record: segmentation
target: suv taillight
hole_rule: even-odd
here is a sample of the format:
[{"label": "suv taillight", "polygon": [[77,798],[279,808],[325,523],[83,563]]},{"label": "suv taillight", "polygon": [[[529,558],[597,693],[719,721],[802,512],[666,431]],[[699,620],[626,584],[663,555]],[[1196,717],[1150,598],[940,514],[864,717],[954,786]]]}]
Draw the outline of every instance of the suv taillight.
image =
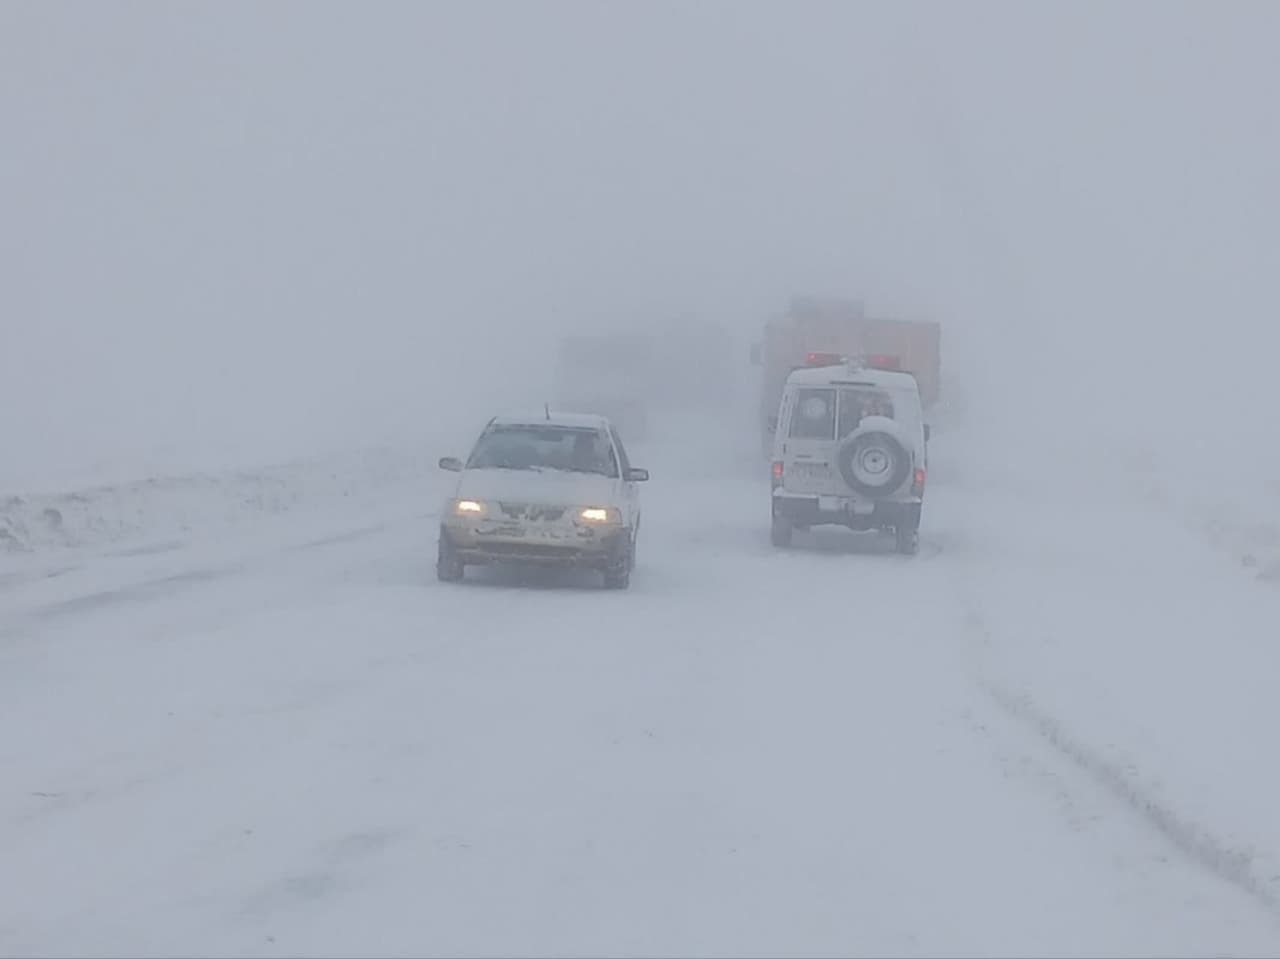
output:
[{"label": "suv taillight", "polygon": [[784,474],[784,465],[783,461],[773,461],[772,466],[772,482],[774,489],[782,485]]},{"label": "suv taillight", "polygon": [[926,470],[923,468],[917,468],[914,472],[913,481],[911,489],[912,495],[919,496],[923,494],[926,480]]}]

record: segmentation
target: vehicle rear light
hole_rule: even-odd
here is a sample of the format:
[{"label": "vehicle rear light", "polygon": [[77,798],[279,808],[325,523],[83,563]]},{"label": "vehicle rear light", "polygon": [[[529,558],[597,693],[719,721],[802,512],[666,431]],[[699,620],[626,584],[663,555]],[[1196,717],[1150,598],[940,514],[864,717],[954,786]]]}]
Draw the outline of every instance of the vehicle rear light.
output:
[{"label": "vehicle rear light", "polygon": [[926,480],[926,470],[923,468],[917,468],[914,472],[912,487],[912,495],[918,496],[923,494]]},{"label": "vehicle rear light", "polygon": [[772,480],[775,487],[781,485],[784,475],[784,465],[783,461],[773,461],[772,466]]},{"label": "vehicle rear light", "polygon": [[809,352],[806,357],[806,366],[816,367],[835,365],[838,365],[844,360],[839,354],[820,352]]},{"label": "vehicle rear light", "polygon": [[901,358],[895,355],[881,354],[873,354],[868,356],[866,362],[869,367],[886,370],[901,370]]}]

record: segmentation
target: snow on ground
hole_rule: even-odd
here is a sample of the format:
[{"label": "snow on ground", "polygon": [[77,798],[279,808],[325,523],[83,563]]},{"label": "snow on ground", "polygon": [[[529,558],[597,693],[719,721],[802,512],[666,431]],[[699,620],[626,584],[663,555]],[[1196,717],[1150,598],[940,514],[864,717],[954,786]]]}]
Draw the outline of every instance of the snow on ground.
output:
[{"label": "snow on ground", "polygon": [[[1093,405],[1089,394],[1063,396],[1048,385],[1037,394],[1010,390],[996,377],[995,395],[976,400],[964,426],[965,442],[975,446],[959,465],[966,472],[986,470],[985,479],[1015,481],[1031,488],[1050,487],[1054,498],[1088,499],[1090,503],[1137,503],[1145,515],[1153,507],[1209,545],[1245,578],[1280,585],[1280,451],[1270,442],[1267,395],[1227,403],[1228,411],[1219,411],[1220,401],[1199,409],[1196,396],[1147,386],[1140,404],[1135,401]],[[953,425],[946,414],[939,435],[945,435]],[[1063,410],[1073,398],[1083,409]],[[1007,402],[1008,395],[1019,396],[1018,403]]]},{"label": "snow on ground", "polygon": [[1280,466],[1245,476],[1242,483],[1197,483],[1185,473],[1175,469],[1164,470],[1149,465],[1145,471],[1152,501],[1180,519],[1183,524],[1252,578],[1269,585],[1280,585]]},{"label": "snow on ground", "polygon": [[1274,691],[1280,663],[1274,624],[1280,614],[1279,598],[1223,566],[1194,535],[1153,506],[1060,500],[1049,510],[1040,497],[993,484],[947,490],[946,498],[963,502],[972,519],[965,534],[966,563],[956,568],[958,602],[968,608],[966,633],[959,638],[974,651],[973,671],[979,684],[1035,737],[1040,738],[1168,838],[1173,847],[1276,911],[1280,908],[1280,772],[1270,760],[1280,707]]},{"label": "snow on ground", "polygon": [[167,476],[46,493],[11,494],[0,500],[0,553],[44,553],[110,547],[146,548],[175,543],[185,543],[225,527],[257,523],[270,516],[353,497],[377,497],[391,484],[424,472],[426,459],[420,450],[374,449],[352,454],[291,462],[261,468]]},{"label": "snow on ground", "polygon": [[1127,498],[1138,493],[1148,506],[1156,507],[1214,549],[1242,574],[1267,584],[1280,584],[1280,455],[1265,438],[1247,429],[1259,416],[1242,414],[1235,418],[1210,418],[1208,424],[1118,424],[1101,437],[1097,455],[1083,457],[1081,462],[1093,462]]},{"label": "snow on ground", "polygon": [[[1280,716],[1265,687],[1280,665],[1261,624],[1274,621],[1275,593],[1237,576],[1162,512],[1119,500],[1100,513],[1055,487],[988,470],[949,426],[937,439],[921,556],[896,557],[881,538],[822,531],[779,553],[767,544],[767,475],[750,457],[704,444],[632,449],[632,460],[651,469],[639,568],[628,593],[604,592],[588,576],[478,572],[454,587],[433,580],[434,515],[446,480],[437,474],[353,498],[345,507],[189,539],[163,554],[88,558],[64,576],[0,584],[0,731],[0,955],[968,954],[1273,955],[1280,947],[1277,895],[1280,789],[1265,742]],[[39,554],[10,558],[41,569]]]}]

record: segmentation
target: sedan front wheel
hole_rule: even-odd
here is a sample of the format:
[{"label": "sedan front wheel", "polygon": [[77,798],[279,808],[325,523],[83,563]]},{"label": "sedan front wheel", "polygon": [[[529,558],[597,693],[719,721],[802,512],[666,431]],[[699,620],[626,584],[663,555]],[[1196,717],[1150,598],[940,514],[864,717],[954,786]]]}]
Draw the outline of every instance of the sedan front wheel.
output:
[{"label": "sedan front wheel", "polygon": [[465,573],[465,565],[445,532],[442,529],[439,540],[437,565],[436,567],[438,580],[442,582],[457,582],[463,580]]},{"label": "sedan front wheel", "polygon": [[605,569],[603,576],[604,580],[604,586],[608,589],[628,589],[630,584],[630,575],[634,568],[636,559],[636,542],[633,534],[627,533],[624,545],[619,549],[618,554],[613,563]]}]

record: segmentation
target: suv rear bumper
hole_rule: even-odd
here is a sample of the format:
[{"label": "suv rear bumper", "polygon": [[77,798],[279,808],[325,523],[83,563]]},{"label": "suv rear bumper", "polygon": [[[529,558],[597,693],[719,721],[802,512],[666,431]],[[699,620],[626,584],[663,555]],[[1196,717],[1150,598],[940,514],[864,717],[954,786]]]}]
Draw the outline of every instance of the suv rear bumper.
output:
[{"label": "suv rear bumper", "polygon": [[890,528],[907,525],[918,528],[923,500],[918,497],[903,500],[870,502],[852,497],[825,497],[778,493],[772,497],[772,512],[774,517],[786,520],[792,527],[803,528],[824,525],[838,525],[857,530]]}]

